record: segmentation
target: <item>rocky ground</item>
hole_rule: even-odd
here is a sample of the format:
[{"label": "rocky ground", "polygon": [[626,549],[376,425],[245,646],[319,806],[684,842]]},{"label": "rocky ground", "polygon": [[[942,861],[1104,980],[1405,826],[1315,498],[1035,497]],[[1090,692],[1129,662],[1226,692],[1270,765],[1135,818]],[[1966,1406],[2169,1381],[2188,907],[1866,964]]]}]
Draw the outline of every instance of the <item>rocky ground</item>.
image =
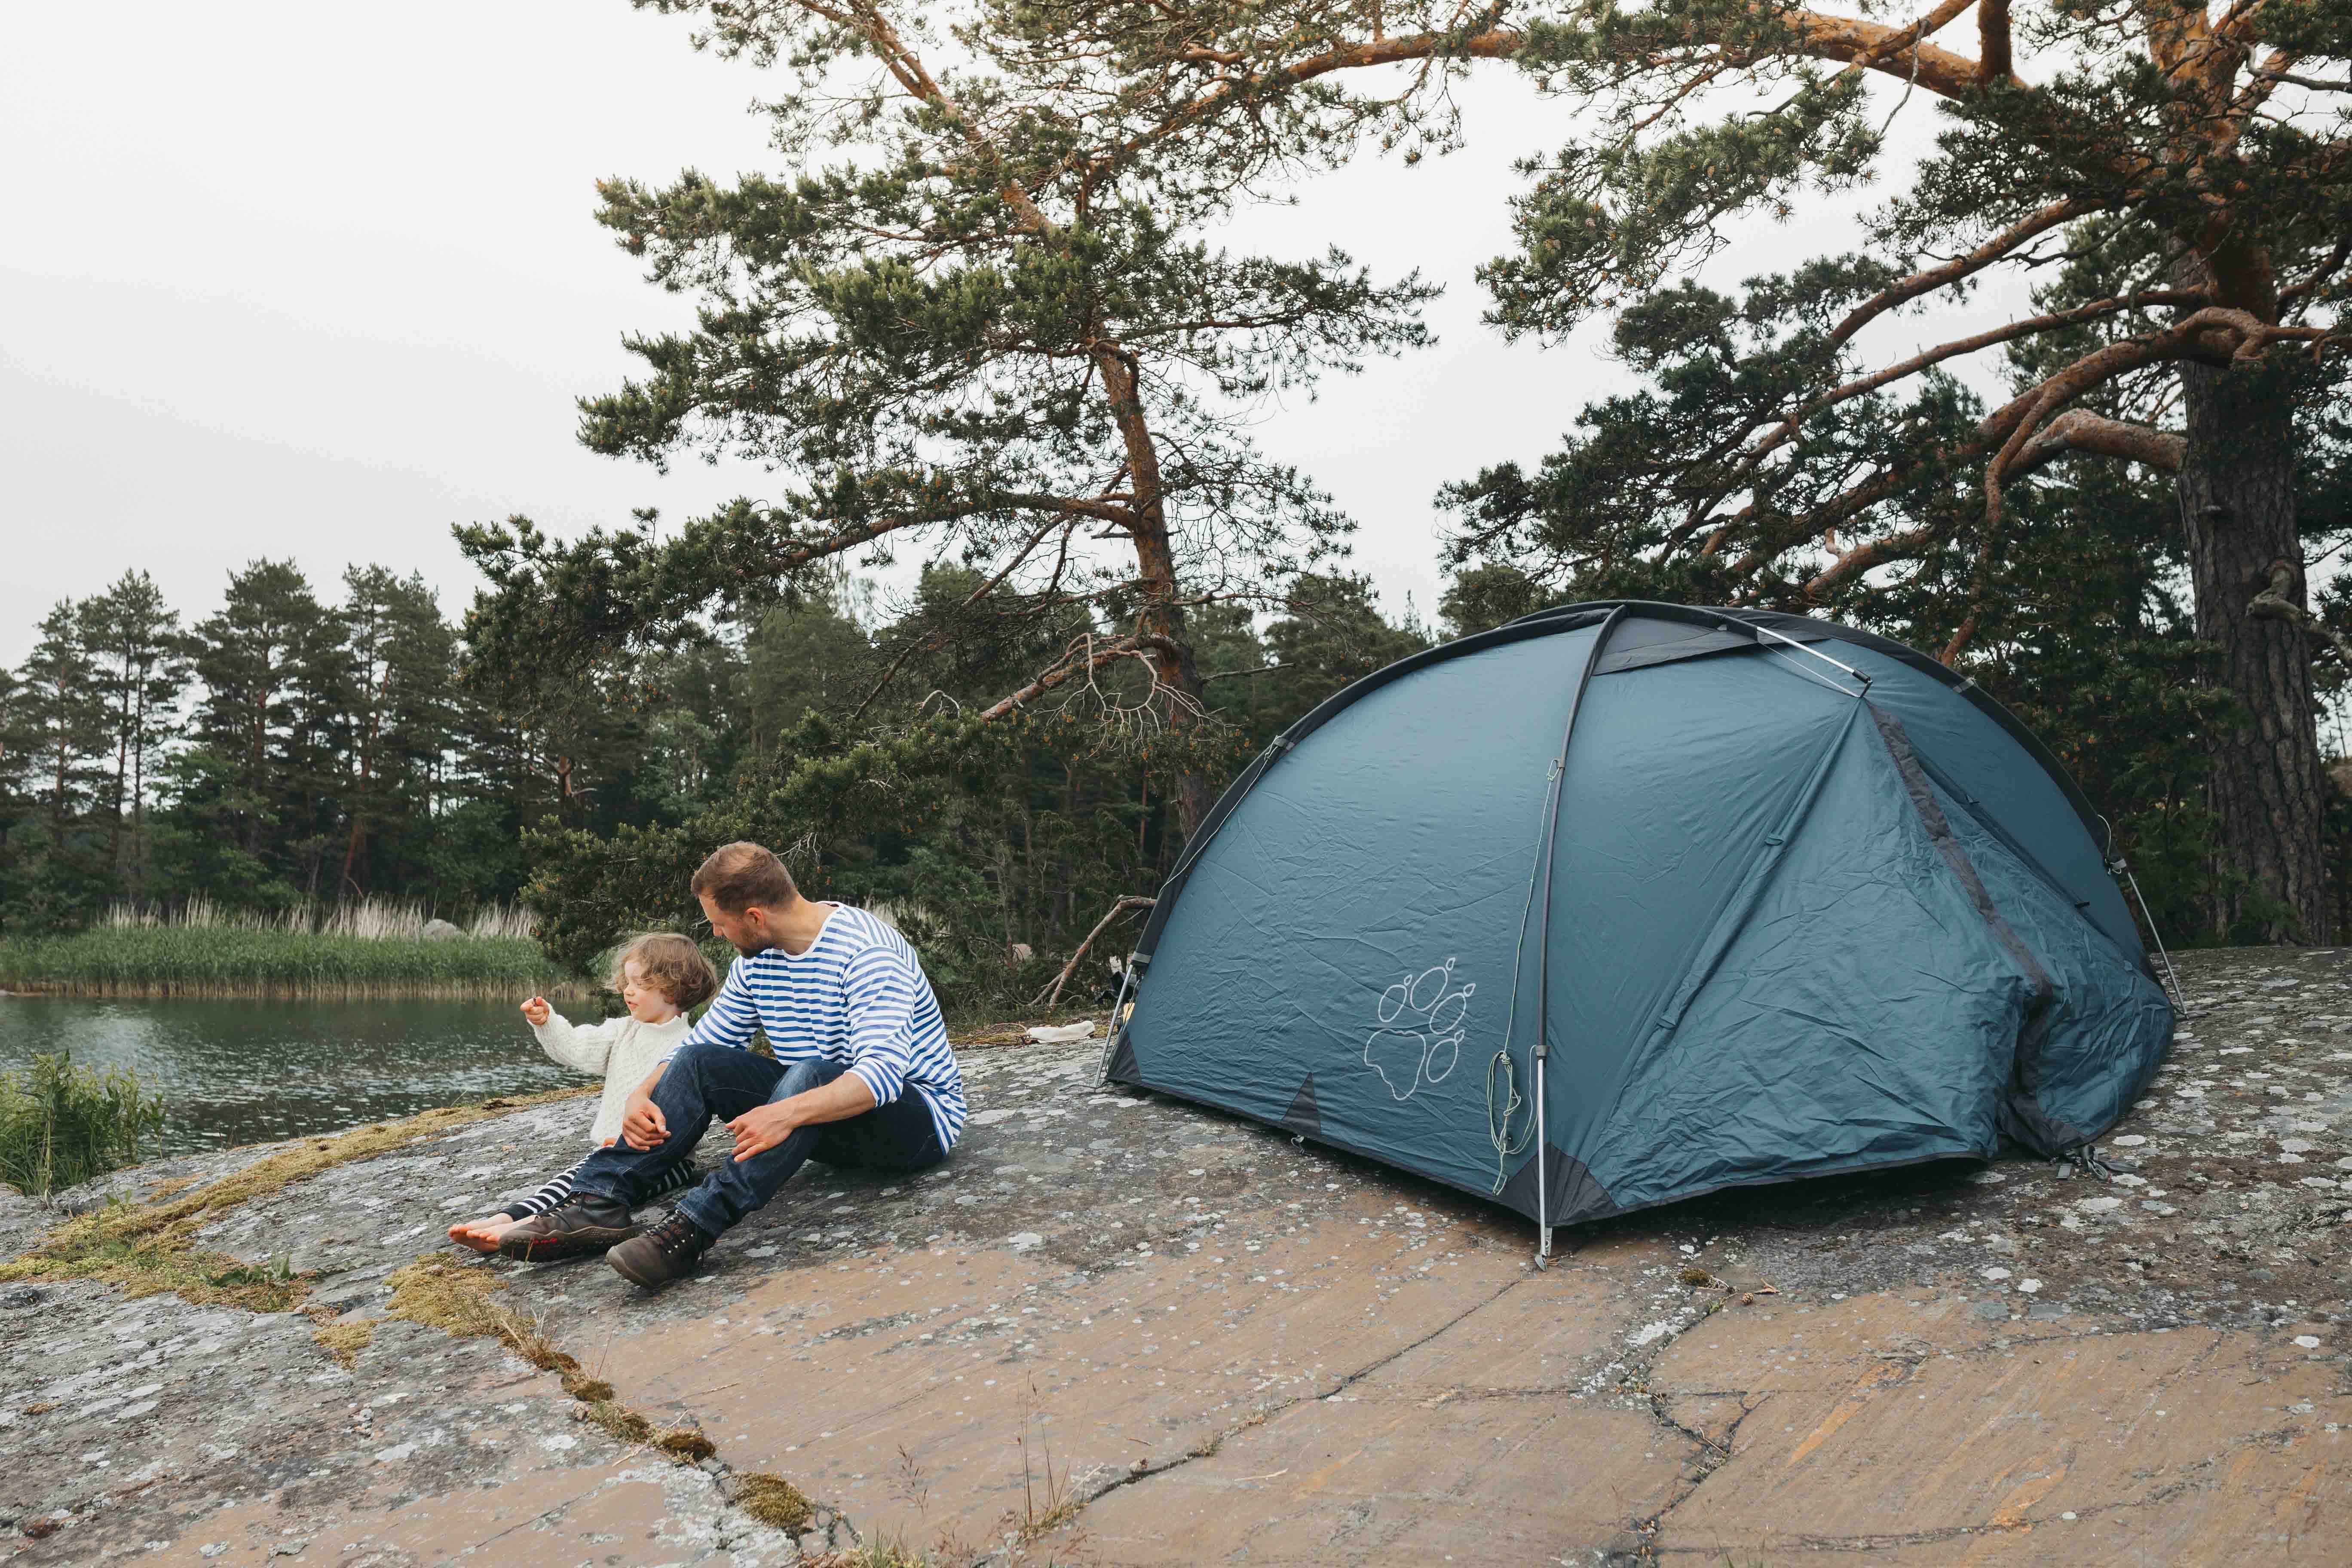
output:
[{"label": "rocky ground", "polygon": [[[1093,1047],[969,1049],[974,1126],[950,1164],[912,1181],[874,1181],[817,1168],[725,1240],[695,1281],[647,1299],[597,1263],[533,1268],[454,1259],[440,1230],[572,1158],[585,1107],[568,1102],[488,1119],[264,1193],[212,1219],[200,1244],[308,1289],[298,1311],[257,1312],[78,1279],[0,1284],[0,1552],[45,1562],[335,1563],[783,1563],[902,1545],[900,1561],[1097,1563],[1469,1562],[1779,1563],[1860,1555],[1896,1563],[2341,1563],[2352,1470],[2345,1269],[2352,1201],[2352,951],[2240,950],[2181,960],[2191,1011],[2171,1065],[2106,1147],[2107,1181],[2012,1161],[1735,1193],[1583,1229],[1548,1271],[1529,1268],[1530,1227],[1479,1203],[1208,1111],[1096,1087]],[[393,1277],[424,1255],[453,1258],[447,1280],[488,1286],[508,1336],[463,1336],[402,1315]],[[75,1206],[219,1178],[266,1150],[151,1166],[72,1194]],[[788,1529],[761,1520],[750,1476],[784,1477],[820,1507]],[[708,1438],[709,1457],[662,1452],[596,1414],[623,1410]],[[0,1256],[26,1249],[64,1215],[0,1199]],[[580,1363],[568,1378],[514,1353],[520,1342],[558,1346]],[[611,1384],[609,1404],[574,1397],[583,1377]]]}]

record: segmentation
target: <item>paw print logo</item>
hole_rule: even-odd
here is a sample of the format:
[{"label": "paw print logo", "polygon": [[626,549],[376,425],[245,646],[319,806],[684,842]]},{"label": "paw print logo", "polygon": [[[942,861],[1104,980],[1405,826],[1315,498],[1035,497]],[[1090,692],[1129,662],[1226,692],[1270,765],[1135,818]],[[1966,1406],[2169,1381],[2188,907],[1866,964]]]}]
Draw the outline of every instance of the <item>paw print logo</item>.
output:
[{"label": "paw print logo", "polygon": [[1455,958],[1448,957],[1444,963],[1404,977],[1385,990],[1377,1003],[1376,1016],[1380,1029],[1369,1037],[1362,1058],[1380,1077],[1395,1100],[1408,1100],[1421,1087],[1443,1081],[1454,1068],[1465,1033],[1465,1017],[1475,984],[1454,984]]}]

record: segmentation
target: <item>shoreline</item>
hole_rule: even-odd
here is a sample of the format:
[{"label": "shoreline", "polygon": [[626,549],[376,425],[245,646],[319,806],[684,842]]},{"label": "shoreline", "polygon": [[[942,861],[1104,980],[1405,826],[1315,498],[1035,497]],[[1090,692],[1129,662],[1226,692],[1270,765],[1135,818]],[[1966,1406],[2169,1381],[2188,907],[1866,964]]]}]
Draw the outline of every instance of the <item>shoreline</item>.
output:
[{"label": "shoreline", "polygon": [[388,982],[331,986],[303,985],[298,983],[223,986],[168,982],[118,984],[112,983],[14,981],[0,988],[0,1000],[341,1001],[504,1001],[514,995],[535,994],[554,999],[577,1000],[594,996],[599,988],[584,979],[514,984],[466,983],[440,985],[421,983]]}]

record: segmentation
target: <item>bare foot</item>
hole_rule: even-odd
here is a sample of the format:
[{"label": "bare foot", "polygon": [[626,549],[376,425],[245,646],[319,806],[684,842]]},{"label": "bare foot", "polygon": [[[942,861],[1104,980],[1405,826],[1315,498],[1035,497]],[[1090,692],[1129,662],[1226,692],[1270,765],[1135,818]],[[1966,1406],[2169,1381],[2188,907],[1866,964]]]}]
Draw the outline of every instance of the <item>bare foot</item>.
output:
[{"label": "bare foot", "polygon": [[495,1253],[504,1232],[520,1223],[502,1213],[482,1218],[453,1225],[448,1227],[447,1234],[453,1243],[484,1254]]}]

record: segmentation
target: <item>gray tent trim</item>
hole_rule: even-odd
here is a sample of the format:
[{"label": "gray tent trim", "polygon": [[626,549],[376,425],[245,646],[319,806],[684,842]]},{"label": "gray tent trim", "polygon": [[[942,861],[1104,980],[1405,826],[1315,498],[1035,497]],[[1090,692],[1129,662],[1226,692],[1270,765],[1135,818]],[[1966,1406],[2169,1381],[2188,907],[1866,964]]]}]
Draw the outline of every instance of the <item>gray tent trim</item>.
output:
[{"label": "gray tent trim", "polygon": [[1316,1106],[1314,1075],[1309,1071],[1278,1124],[1298,1135],[1311,1138],[1319,1136],[1321,1130],[1320,1118]]},{"label": "gray tent trim", "polygon": [[[1213,806],[1166,880],[1139,940],[1133,1011],[1109,1046],[1108,1077],[1269,1123],[1560,1225],[1732,1188],[1941,1159],[1990,1157],[2004,1138],[2050,1154],[2112,1124],[2160,1064],[2172,1013],[2110,875],[2109,836],[2061,764],[2011,714],[1940,664],[1874,635],[1800,616],[1627,601],[1567,606],[1409,657],[1332,696],[1276,739]],[[1906,981],[1888,995],[1871,977],[1884,962],[1871,916],[1836,926],[1839,879],[1900,900]],[[1577,797],[1579,907],[1604,912],[1555,932],[1552,883],[1568,837],[1569,773],[1584,781]],[[1498,1125],[1489,1064],[1483,1119],[1494,1143],[1481,1176],[1467,1157],[1480,1057],[1520,1062]],[[1606,737],[1579,724],[1601,681],[1650,671],[1602,707]],[[1298,749],[1351,709],[1377,698],[1381,716]],[[1380,1027],[1350,1023],[1386,965]],[[1755,1124],[1708,1133],[1760,1095],[1765,1147]],[[1412,748],[1445,741],[1453,768],[1429,773]],[[1519,645],[1565,635],[1584,640],[1552,661]],[[1514,953],[1497,903],[1529,903]],[[1248,813],[1245,843],[1217,846],[1261,790],[1273,801]],[[1647,1021],[1610,1010],[1654,987]],[[1803,951],[1829,907],[1826,958]],[[1630,914],[1647,933],[1630,949],[1613,933]],[[1726,663],[1725,674],[1675,675],[1666,667]],[[1401,696],[1381,694],[1418,675],[1433,683]],[[1768,664],[1811,696],[1784,696]],[[1559,1059],[1553,1045],[1572,1036],[1578,1048]]]},{"label": "gray tent trim", "polygon": [[1581,1163],[1555,1147],[1544,1143],[1514,1172],[1509,1181],[1496,1193],[1486,1195],[1523,1213],[1543,1213],[1551,1226],[1586,1223],[1621,1212],[1612,1198]]}]

